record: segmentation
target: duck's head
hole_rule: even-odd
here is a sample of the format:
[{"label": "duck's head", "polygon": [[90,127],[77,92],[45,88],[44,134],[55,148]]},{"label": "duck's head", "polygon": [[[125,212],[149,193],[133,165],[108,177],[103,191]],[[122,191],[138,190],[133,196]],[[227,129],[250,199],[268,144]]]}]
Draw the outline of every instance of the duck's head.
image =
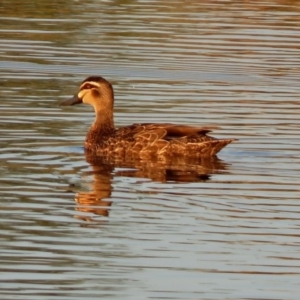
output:
[{"label": "duck's head", "polygon": [[112,110],[113,106],[114,97],[112,85],[108,81],[103,78],[99,76],[90,76],[83,81],[80,86],[78,93],[76,94],[70,99],[64,101],[59,105],[65,106],[79,104],[84,103],[92,105],[96,111],[105,109]]}]

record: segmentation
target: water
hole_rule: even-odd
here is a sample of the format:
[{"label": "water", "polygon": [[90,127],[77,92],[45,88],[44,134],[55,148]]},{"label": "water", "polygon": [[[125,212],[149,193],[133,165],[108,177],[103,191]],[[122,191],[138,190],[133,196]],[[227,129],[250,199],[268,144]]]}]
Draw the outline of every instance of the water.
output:
[{"label": "water", "polygon": [[[299,20],[300,4],[294,1],[209,1],[23,1],[1,1],[0,56],[1,95],[0,178],[1,207],[0,224],[0,294],[2,299],[212,299],[298,299],[300,274],[299,235],[299,115]],[[157,166],[141,165],[136,169],[123,166],[98,165],[85,157],[83,149],[84,137],[93,119],[93,110],[86,106],[62,108],[59,103],[76,92],[79,83],[86,77],[93,74],[105,76],[115,87],[115,124],[120,126],[137,122],[171,122],[195,125],[216,125],[221,127],[212,134],[216,137],[239,138],[220,153],[219,160],[210,162],[203,167],[207,177],[182,174],[179,178]]]}]

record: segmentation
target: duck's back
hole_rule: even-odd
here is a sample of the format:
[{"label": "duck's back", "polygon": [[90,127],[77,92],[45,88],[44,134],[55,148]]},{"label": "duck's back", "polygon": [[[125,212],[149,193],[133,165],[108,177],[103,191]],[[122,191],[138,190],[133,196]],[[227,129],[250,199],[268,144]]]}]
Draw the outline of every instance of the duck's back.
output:
[{"label": "duck's back", "polygon": [[130,126],[122,127],[110,135],[101,139],[97,143],[87,140],[85,145],[89,149],[94,149],[99,155],[112,155],[120,157],[137,157],[141,158],[156,157],[171,157],[175,156],[192,157],[204,157],[216,155],[220,150],[234,140],[228,139],[219,140],[207,135],[210,130],[209,128],[186,126],[187,125],[164,124],[155,124],[145,123],[143,124],[134,124]]}]

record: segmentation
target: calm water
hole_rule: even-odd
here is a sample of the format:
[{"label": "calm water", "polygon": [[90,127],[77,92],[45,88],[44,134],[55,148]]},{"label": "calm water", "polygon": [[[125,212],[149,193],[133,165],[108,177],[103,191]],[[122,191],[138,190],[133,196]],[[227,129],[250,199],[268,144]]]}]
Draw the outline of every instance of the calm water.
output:
[{"label": "calm water", "polygon": [[[286,299],[299,299],[300,263],[299,116],[300,73],[299,30],[300,5],[298,1],[203,1],[194,0],[188,1],[92,1],[11,1],[0,2],[0,72],[1,80],[0,191],[1,195],[0,236],[0,299]],[[76,92],[79,83],[86,77],[94,74],[103,76],[114,84],[116,97],[116,126],[139,122],[172,122],[196,125],[219,125],[213,136],[240,139],[221,152],[218,159],[200,166],[204,177],[182,176],[178,178],[166,173],[162,166],[140,165],[133,168],[101,164],[85,157],[83,149],[85,134],[93,119],[93,110],[86,106],[62,108],[59,103]]]}]

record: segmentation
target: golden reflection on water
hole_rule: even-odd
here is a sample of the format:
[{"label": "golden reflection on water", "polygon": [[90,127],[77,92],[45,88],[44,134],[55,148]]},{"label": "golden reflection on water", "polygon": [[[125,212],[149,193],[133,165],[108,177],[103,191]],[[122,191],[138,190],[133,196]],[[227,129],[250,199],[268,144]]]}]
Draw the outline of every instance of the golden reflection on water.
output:
[{"label": "golden reflection on water", "polygon": [[196,158],[179,158],[170,162],[152,161],[140,161],[140,160],[116,162],[106,157],[102,157],[86,152],[86,161],[91,165],[92,171],[87,172],[84,176],[92,175],[93,177],[90,187],[90,191],[78,191],[75,195],[75,200],[77,205],[75,209],[85,214],[75,216],[85,220],[91,221],[93,218],[87,217],[85,213],[95,213],[93,214],[107,217],[109,214],[109,210],[112,204],[111,198],[113,177],[122,177],[147,178],[157,182],[177,182],[181,183],[186,182],[204,182],[208,180],[212,174],[223,173],[227,169],[226,164],[217,157]]}]

